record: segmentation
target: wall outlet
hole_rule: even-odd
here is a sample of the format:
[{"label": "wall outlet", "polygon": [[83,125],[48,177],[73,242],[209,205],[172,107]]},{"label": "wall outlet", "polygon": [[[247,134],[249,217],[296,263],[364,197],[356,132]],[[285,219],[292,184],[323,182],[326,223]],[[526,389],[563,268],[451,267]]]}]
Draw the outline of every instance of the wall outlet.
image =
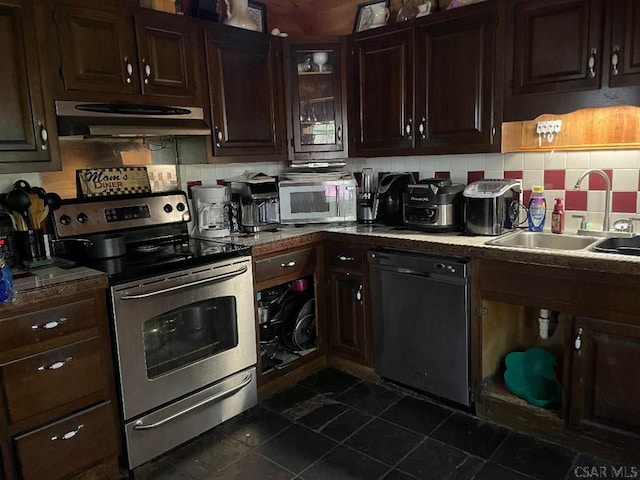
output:
[{"label": "wall outlet", "polygon": [[562,126],[562,120],[554,120],[550,121],[537,122],[536,126],[536,133],[540,135],[544,134],[553,133],[560,133]]}]

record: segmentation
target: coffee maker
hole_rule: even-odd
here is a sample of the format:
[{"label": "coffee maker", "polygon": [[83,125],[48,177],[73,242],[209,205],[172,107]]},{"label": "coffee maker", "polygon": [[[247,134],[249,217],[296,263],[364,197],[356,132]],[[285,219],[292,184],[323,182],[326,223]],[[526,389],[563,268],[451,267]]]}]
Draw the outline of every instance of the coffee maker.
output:
[{"label": "coffee maker", "polygon": [[248,180],[244,182],[240,181],[232,181],[231,184],[232,203],[238,207],[233,210],[239,218],[232,219],[232,222],[237,223],[241,231],[251,233],[268,230],[274,230],[278,228],[280,223],[279,197],[275,181],[254,181]]},{"label": "coffee maker", "polygon": [[195,220],[195,232],[193,236],[204,239],[217,238],[229,236],[228,199],[227,187],[216,185],[214,186],[195,186],[191,189],[193,204],[193,209]]},{"label": "coffee maker", "polygon": [[375,219],[374,202],[375,193],[373,189],[373,168],[363,168],[362,171],[361,188],[358,197],[358,203],[357,220],[361,223],[368,224],[373,223]]}]

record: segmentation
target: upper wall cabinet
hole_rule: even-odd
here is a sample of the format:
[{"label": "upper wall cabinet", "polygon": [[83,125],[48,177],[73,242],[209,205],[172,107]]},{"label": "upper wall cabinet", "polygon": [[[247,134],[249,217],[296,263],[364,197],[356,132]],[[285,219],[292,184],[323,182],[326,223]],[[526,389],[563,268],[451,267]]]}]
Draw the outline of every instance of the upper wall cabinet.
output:
[{"label": "upper wall cabinet", "polygon": [[349,82],[351,89],[349,93],[350,156],[379,156],[388,154],[411,153],[414,145],[412,135],[413,113],[413,67],[414,33],[412,29],[392,30],[385,29],[385,31],[357,35],[351,38]]},{"label": "upper wall cabinet", "polygon": [[499,77],[496,73],[500,67],[495,56],[497,23],[494,1],[483,3],[425,17],[409,24],[411,28],[400,29],[388,27],[355,35],[351,38],[352,69],[349,74],[353,90],[349,96],[350,142],[350,156],[359,156],[491,152],[499,148],[495,125],[500,123]]},{"label": "upper wall cabinet", "polygon": [[502,75],[497,74],[496,49],[496,12],[492,9],[485,8],[473,14],[422,26],[416,29],[416,56],[417,74],[415,111],[417,124],[414,128],[416,147],[420,153],[466,153],[496,151],[499,147],[496,125],[500,125],[501,119],[499,97],[500,86],[497,82]]},{"label": "upper wall cabinet", "polygon": [[288,84],[287,89],[290,103],[288,124],[290,128],[289,159],[294,160],[332,159],[346,157],[345,122],[343,118],[342,91],[342,42],[338,39],[326,42],[321,40],[305,42],[297,41],[287,45]]},{"label": "upper wall cabinet", "polygon": [[60,164],[58,154],[57,135],[53,105],[44,101],[46,93],[39,64],[40,38],[36,36],[36,21],[34,5],[31,0],[18,0],[4,3],[0,7],[0,32],[4,53],[0,58],[0,118],[0,173],[17,172],[28,172],[58,169]]},{"label": "upper wall cabinet", "polygon": [[506,65],[505,120],[530,120],[544,113],[567,113],[582,108],[625,104],[640,105],[640,4],[633,0],[510,0],[507,7]]},{"label": "upper wall cabinet", "polygon": [[205,43],[210,100],[214,129],[213,138],[214,152],[215,156],[236,155],[284,155],[286,151],[284,144],[285,134],[282,47],[278,38],[237,28],[220,25],[213,25],[205,29]]},{"label": "upper wall cabinet", "polygon": [[141,9],[137,10],[133,17],[117,10],[89,8],[70,4],[57,4],[55,16],[60,53],[62,84],[59,95],[64,98],[95,98],[96,93],[107,95],[110,100],[132,101],[131,96],[140,94],[157,97],[161,101],[167,97],[180,98],[180,104],[198,103],[198,91],[196,83],[196,58],[198,34],[189,18]]}]

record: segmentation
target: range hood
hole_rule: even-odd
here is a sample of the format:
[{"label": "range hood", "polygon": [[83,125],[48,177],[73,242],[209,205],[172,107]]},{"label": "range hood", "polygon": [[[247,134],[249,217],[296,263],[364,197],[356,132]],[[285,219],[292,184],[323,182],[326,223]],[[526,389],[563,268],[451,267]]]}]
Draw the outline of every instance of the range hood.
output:
[{"label": "range hood", "polygon": [[58,130],[59,138],[121,137],[211,135],[211,130],[204,120],[204,110],[199,107],[187,107],[117,103],[99,103],[89,102],[55,101]]}]

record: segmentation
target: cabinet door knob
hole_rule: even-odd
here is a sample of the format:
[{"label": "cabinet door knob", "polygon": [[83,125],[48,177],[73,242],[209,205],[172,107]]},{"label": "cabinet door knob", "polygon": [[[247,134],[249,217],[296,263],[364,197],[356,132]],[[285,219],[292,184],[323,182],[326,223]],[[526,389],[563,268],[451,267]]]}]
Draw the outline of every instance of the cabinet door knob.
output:
[{"label": "cabinet door knob", "polygon": [[418,129],[422,139],[425,139],[426,137],[426,117],[422,117],[421,120],[420,125],[419,123]]},{"label": "cabinet door knob", "polygon": [[336,133],[337,139],[337,143],[342,143],[342,126],[338,126],[337,129]]},{"label": "cabinet door knob", "polygon": [[294,261],[289,261],[289,262],[281,264],[281,268],[292,268],[296,266],[296,262]]},{"label": "cabinet door knob", "polygon": [[595,72],[595,65],[597,50],[596,48],[592,48],[590,51],[588,61],[589,75],[591,78],[595,77],[596,73]]},{"label": "cabinet door knob", "polygon": [[68,440],[76,436],[79,432],[79,431],[85,426],[81,424],[74,430],[72,430],[60,436],[55,435],[51,437],[51,441],[66,440]]},{"label": "cabinet door knob", "polygon": [[412,118],[408,118],[407,122],[405,126],[405,134],[408,139],[411,139],[412,137]]},{"label": "cabinet door knob", "polygon": [[144,81],[145,84],[149,84],[149,79],[151,75],[152,71],[151,67],[146,61],[146,59],[143,59],[142,62],[144,65],[145,78]]},{"label": "cabinet door knob", "polygon": [[36,123],[40,130],[41,150],[47,150],[48,148],[48,132],[46,128],[45,124],[43,120],[40,120]]},{"label": "cabinet door knob", "polygon": [[47,322],[41,325],[34,324],[31,327],[32,330],[44,329],[46,330],[55,328],[67,321],[67,317],[60,317],[58,320],[52,321]]},{"label": "cabinet door knob", "polygon": [[356,259],[353,257],[348,257],[343,255],[339,255],[337,256],[338,260],[343,261],[353,261]]},{"label": "cabinet door knob", "polygon": [[128,56],[124,58],[126,73],[127,71],[126,83],[131,84],[132,82],[133,67],[131,63],[130,62]]},{"label": "cabinet door knob", "polygon": [[581,337],[583,332],[582,328],[579,328],[578,330],[578,334],[575,339],[574,344],[574,346],[575,350],[579,352],[581,349],[582,343],[582,339]]},{"label": "cabinet door knob", "polygon": [[356,299],[359,301],[363,300],[362,299],[362,294],[363,286],[364,285],[360,284],[356,293]]},{"label": "cabinet door knob", "polygon": [[48,366],[39,366],[36,371],[55,370],[60,369],[72,360],[72,357],[66,357],[64,360],[55,362]]},{"label": "cabinet door knob", "polygon": [[613,51],[611,59],[612,71],[613,75],[616,76],[619,74],[618,66],[619,60],[620,47],[617,45],[613,47]]}]

